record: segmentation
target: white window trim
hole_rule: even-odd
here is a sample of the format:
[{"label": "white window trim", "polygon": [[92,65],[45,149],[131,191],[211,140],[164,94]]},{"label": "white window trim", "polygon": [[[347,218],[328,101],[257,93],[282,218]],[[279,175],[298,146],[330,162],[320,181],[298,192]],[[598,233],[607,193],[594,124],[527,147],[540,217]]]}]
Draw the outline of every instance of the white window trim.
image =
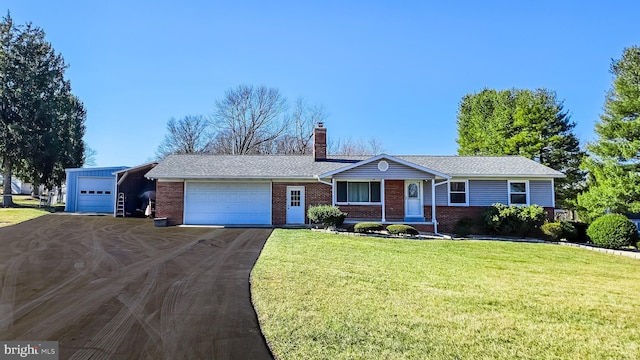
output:
[{"label": "white window trim", "polygon": [[[524,204],[512,204],[515,205],[526,206],[530,205],[530,191],[529,180],[508,180],[507,185],[508,199],[508,205],[512,205],[511,200],[511,183],[525,183],[526,191],[525,190],[526,198],[526,203]],[[514,193],[517,194],[522,194],[520,193]]]},{"label": "white window trim", "polygon": [[[469,181],[465,179],[463,180],[455,180],[451,179],[448,183],[447,188],[447,200],[448,206],[469,206]],[[453,182],[464,182],[465,184],[465,203],[452,203],[451,200],[451,183],[455,183]],[[461,193],[459,192],[454,192],[457,193]]]},{"label": "white window trim", "polygon": [[[381,205],[383,202],[383,190],[382,188],[383,184],[381,180],[371,179],[335,179],[335,185],[333,188],[333,193],[334,205]],[[375,182],[379,182],[381,187],[380,194],[381,198],[381,202],[339,202],[337,198],[337,192],[338,188],[337,183],[339,182],[364,182],[368,183]],[[371,188],[369,185],[369,196],[371,199]],[[348,193],[347,195],[347,201],[348,199]],[[348,190],[348,184],[347,187]]]}]

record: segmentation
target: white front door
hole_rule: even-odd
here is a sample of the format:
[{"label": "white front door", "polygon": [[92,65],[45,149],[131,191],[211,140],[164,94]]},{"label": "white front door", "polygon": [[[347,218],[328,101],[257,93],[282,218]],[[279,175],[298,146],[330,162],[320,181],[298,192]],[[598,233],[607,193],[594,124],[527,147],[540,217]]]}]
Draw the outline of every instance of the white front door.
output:
[{"label": "white front door", "polygon": [[423,202],[422,191],[423,193],[422,181],[405,181],[405,217],[423,217]]},{"label": "white front door", "polygon": [[287,224],[304,224],[305,220],[305,199],[304,186],[287,186],[287,201],[286,220]]}]

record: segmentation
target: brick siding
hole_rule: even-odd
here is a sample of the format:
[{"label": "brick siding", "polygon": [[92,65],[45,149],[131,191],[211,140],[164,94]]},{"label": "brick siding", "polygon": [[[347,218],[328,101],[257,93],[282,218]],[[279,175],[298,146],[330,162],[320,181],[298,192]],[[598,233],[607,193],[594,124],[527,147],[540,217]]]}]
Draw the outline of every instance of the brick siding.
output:
[{"label": "brick siding", "polygon": [[[405,216],[404,186],[404,180],[385,180],[385,218],[389,221],[403,221]],[[379,220],[382,217],[378,217]]]},{"label": "brick siding", "polygon": [[424,216],[426,220],[427,221],[431,221],[432,219],[431,213],[432,209],[431,205],[426,205],[428,206],[424,206]]},{"label": "brick siding", "polygon": [[[457,221],[463,217],[478,218],[485,207],[481,207],[473,206],[475,207],[457,206],[436,206],[436,219],[438,223],[438,232],[448,233],[452,232]],[[552,220],[553,218],[554,209],[550,207],[545,207],[544,209],[547,214],[547,219]],[[427,207],[425,207],[425,216],[427,212]],[[430,213],[430,206],[429,208],[429,215]]]},{"label": "brick siding", "polygon": [[484,207],[479,207],[475,206],[471,207],[463,206],[436,206],[436,219],[438,223],[438,231],[441,232],[448,233],[452,232],[454,227],[456,223],[460,218],[465,217],[477,218]]},{"label": "brick siding", "polygon": [[272,225],[282,225],[286,224],[287,192],[287,186],[305,186],[305,223],[308,223],[308,219],[306,214],[309,207],[311,206],[324,204],[325,205],[331,205],[332,201],[331,186],[321,183],[295,183],[297,182],[285,183],[272,183]]},{"label": "brick siding", "polygon": [[[287,186],[305,186],[305,223],[309,223],[306,213],[309,207],[322,204],[329,206],[332,202],[331,186],[321,183],[293,182],[289,183],[272,183],[272,225],[286,225],[286,208]],[[183,224],[184,205],[184,182],[166,182],[158,181],[156,189],[157,194],[156,209],[156,217],[166,217],[169,225],[178,225]],[[404,221],[404,180],[385,180],[385,189],[386,221],[400,222]],[[463,217],[478,218],[484,207],[461,207],[436,206],[436,213],[439,232],[448,233],[452,232],[457,221]],[[382,217],[382,210],[381,205],[339,205],[340,209],[348,214],[347,219],[380,221]],[[409,224],[421,231],[433,232],[433,226],[422,224]],[[431,206],[424,206],[424,214],[427,221],[432,220],[431,213]],[[554,208],[544,207],[549,219],[553,219]]]},{"label": "brick siding", "polygon": [[382,205],[337,205],[342,211],[347,213],[347,220],[367,220],[380,221],[382,214]]},{"label": "brick siding", "polygon": [[183,224],[184,202],[184,182],[166,182],[158,181],[156,187],[156,217],[161,218],[166,216],[168,225],[178,225]]},{"label": "brick siding", "polygon": [[415,228],[417,230],[421,232],[433,233],[434,232],[434,228],[433,225],[423,224],[413,224],[409,222],[410,223],[405,223]]}]

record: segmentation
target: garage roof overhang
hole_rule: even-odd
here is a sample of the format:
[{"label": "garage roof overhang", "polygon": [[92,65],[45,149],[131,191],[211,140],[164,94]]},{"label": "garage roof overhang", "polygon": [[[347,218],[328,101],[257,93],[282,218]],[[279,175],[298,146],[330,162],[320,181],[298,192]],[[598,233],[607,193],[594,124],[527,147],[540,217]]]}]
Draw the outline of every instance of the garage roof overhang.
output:
[{"label": "garage roof overhang", "polygon": [[115,172],[112,174],[117,175],[122,173],[129,172],[138,171],[147,169],[150,170],[155,167],[159,163],[154,161],[155,162],[151,162],[143,164],[138,166],[126,168],[123,169]]},{"label": "garage roof overhang", "polygon": [[134,167],[128,168],[114,172],[113,175],[115,175],[118,180],[118,186],[120,186],[125,179],[130,173],[139,171],[143,171],[147,172],[154,168],[154,167],[158,165],[158,162],[151,162],[149,163],[144,164]]},{"label": "garage roof overhang", "polygon": [[[66,167],[65,172],[69,173],[74,172],[99,171],[104,170],[109,170],[114,171],[112,170],[121,169],[117,171],[123,171],[128,169],[128,167],[124,166],[117,166],[113,167],[101,167],[81,168],[67,168]],[[111,173],[115,175],[115,172]]]}]

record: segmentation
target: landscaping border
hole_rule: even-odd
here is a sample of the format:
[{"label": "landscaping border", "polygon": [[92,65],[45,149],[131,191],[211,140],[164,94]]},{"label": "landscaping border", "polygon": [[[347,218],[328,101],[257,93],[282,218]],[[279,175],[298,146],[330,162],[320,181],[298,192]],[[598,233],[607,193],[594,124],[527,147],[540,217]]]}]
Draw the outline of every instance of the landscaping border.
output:
[{"label": "landscaping border", "polygon": [[407,235],[402,236],[379,233],[358,233],[352,232],[311,228],[312,231],[344,235],[349,236],[364,236],[380,238],[402,239],[423,240],[448,240],[459,241],[470,240],[493,241],[523,242],[528,243],[540,243],[576,247],[588,250],[627,257],[640,260],[640,250],[617,250],[598,247],[594,245],[547,241],[541,239],[529,238],[511,238],[497,237],[479,236],[457,237],[453,237],[446,235],[441,236],[433,235],[419,235],[415,236]]}]

